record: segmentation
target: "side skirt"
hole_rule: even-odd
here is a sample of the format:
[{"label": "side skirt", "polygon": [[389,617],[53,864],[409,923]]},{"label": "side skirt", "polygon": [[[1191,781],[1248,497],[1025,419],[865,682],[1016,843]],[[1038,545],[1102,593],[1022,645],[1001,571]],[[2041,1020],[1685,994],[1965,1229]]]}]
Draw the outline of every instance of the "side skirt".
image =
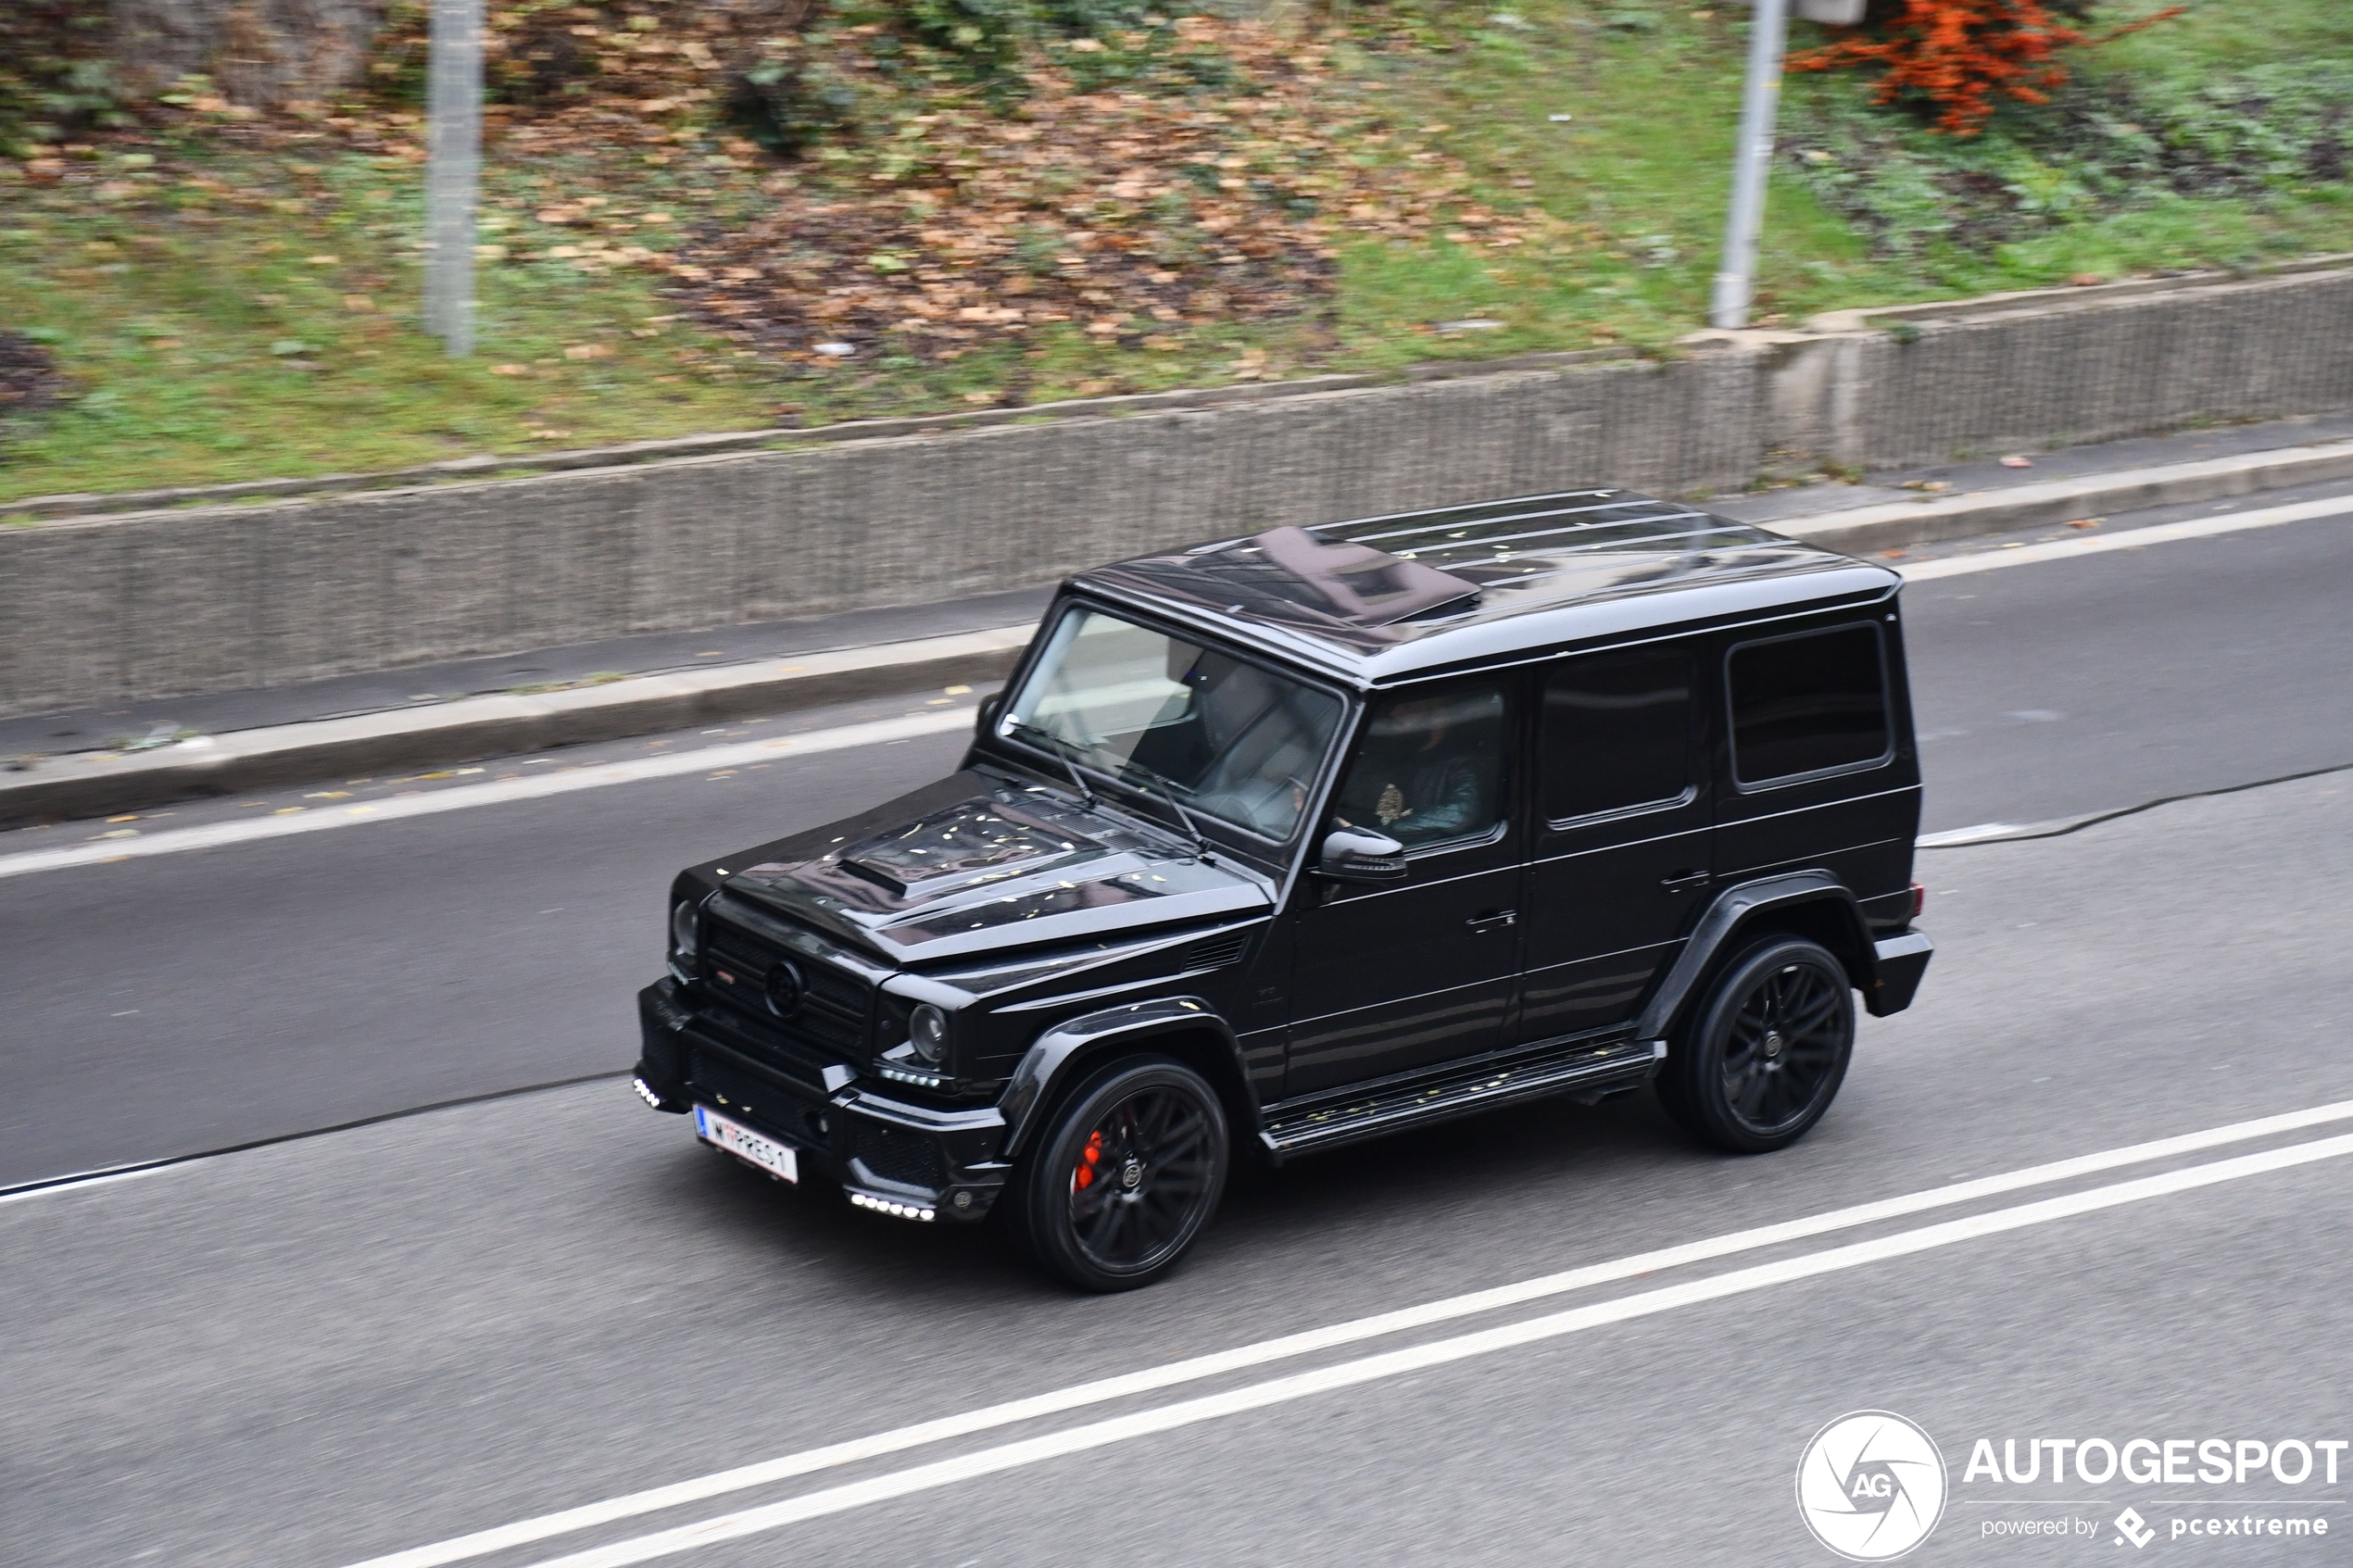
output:
[{"label": "side skirt", "polygon": [[1620,1029],[1604,1035],[1587,1035],[1521,1046],[1432,1072],[1356,1085],[1345,1091],[1269,1105],[1263,1115],[1262,1145],[1277,1160],[1549,1095],[1572,1092],[1587,1103],[1639,1085],[1652,1077],[1664,1052],[1663,1042],[1638,1040]]}]

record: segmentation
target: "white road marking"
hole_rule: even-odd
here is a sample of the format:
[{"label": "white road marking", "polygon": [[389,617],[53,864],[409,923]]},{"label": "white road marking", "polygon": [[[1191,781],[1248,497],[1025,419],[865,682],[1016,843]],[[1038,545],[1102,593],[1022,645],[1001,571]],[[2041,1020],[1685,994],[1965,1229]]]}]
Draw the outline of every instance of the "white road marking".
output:
[{"label": "white road marking", "polygon": [[1956,847],[1994,840],[2028,830],[2026,825],[1999,822],[1989,822],[1919,835],[1916,839],[1916,848],[1930,848]]},{"label": "white road marking", "polygon": [[2353,1119],[2352,1099],[2042,1164],[1665,1248],[1351,1321],[975,1410],[569,1509],[369,1560],[352,1568],[436,1568],[560,1536],[831,1468],[1120,1399],[1657,1272],[2091,1174]]},{"label": "white road marking", "polygon": [[182,1160],[172,1165],[142,1166],[132,1170],[75,1178],[52,1185],[8,1193],[0,1193],[0,1206],[65,1194],[82,1192],[139,1179],[155,1174],[163,1170],[173,1169]]},{"label": "white road marking", "polygon": [[507,781],[461,785],[421,795],[373,801],[349,807],[165,831],[135,838],[88,843],[0,856],[0,878],[114,860],[223,847],[289,835],[364,825],[435,813],[549,797],[585,790],[904,740],[973,727],[976,709],[969,707],[759,740],[617,761]]},{"label": "white road marking", "polygon": [[1895,566],[1907,582],[1919,582],[2045,561],[2073,558],[2181,540],[2206,538],[2244,531],[2330,517],[2353,519],[2353,496],[2340,496],[2127,530],[2109,534],[2088,533],[2082,537]]},{"label": "white road marking", "polygon": [[532,1568],[619,1568],[1170,1430],[1529,1345],[1634,1319],[2164,1197],[2353,1154],[2352,1134],[2183,1169],[1964,1218],[1391,1351],[979,1450],[540,1562]]}]

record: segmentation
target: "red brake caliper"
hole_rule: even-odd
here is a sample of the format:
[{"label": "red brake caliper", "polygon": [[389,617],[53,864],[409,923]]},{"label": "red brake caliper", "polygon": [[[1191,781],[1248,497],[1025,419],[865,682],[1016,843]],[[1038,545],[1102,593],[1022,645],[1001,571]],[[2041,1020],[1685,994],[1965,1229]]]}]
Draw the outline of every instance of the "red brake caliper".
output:
[{"label": "red brake caliper", "polygon": [[1099,1129],[1091,1134],[1088,1141],[1082,1152],[1081,1161],[1076,1169],[1075,1179],[1076,1185],[1082,1189],[1089,1185],[1094,1178],[1096,1166],[1101,1158],[1103,1133]]}]

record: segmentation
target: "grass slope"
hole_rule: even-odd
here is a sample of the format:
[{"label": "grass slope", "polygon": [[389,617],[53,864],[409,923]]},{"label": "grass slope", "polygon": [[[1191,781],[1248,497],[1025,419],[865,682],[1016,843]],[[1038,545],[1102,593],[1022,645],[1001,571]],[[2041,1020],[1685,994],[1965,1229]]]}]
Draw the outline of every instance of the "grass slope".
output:
[{"label": "grass slope", "polygon": [[[515,242],[532,259],[484,265],[479,355],[452,362],[421,332],[416,314],[422,169],[400,146],[370,153],[312,129],[160,132],[55,155],[93,182],[0,184],[0,328],[26,330],[54,352],[82,395],[14,429],[0,458],[0,498],[394,467],[448,457],[1003,402],[1617,343],[1661,350],[1701,321],[1725,202],[1747,12],[1614,0],[1533,0],[1514,12],[1457,6],[1365,13],[1333,56],[1335,94],[1354,111],[1378,105],[1392,132],[1357,155],[1372,163],[1459,169],[1466,202],[1550,212],[1558,243],[1495,250],[1428,234],[1346,241],[1327,306],[1293,320],[1170,322],[1147,350],[1063,325],[942,362],[889,355],[820,371],[761,359],[697,323],[661,275],[547,241],[534,214],[592,191],[595,223],[657,248],[683,231],[747,220],[779,177],[762,154],[703,123],[667,132],[660,152],[590,144],[490,164],[485,243]],[[2230,75],[2353,64],[2353,8],[2337,0],[2276,0],[2259,7],[2208,1],[2186,18],[2080,56],[2079,89],[2049,111],[2006,111],[1987,136],[1961,144],[1866,105],[1868,82],[1849,76],[1793,79],[1771,192],[1756,307],[1768,323],[1828,308],[2353,247],[2346,183],[2310,157],[2231,179],[2182,175],[2173,142],[2211,140],[2202,170],[2259,159],[2246,128],[2288,113],[2198,96]]]}]

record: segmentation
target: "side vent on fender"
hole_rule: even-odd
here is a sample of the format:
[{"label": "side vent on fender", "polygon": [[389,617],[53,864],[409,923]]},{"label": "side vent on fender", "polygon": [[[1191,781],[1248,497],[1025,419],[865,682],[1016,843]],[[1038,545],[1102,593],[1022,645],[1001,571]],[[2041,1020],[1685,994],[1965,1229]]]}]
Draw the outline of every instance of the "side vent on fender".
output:
[{"label": "side vent on fender", "polygon": [[1238,933],[1202,940],[1185,950],[1182,966],[1188,970],[1211,969],[1224,967],[1239,961],[1247,945],[1248,933]]}]

